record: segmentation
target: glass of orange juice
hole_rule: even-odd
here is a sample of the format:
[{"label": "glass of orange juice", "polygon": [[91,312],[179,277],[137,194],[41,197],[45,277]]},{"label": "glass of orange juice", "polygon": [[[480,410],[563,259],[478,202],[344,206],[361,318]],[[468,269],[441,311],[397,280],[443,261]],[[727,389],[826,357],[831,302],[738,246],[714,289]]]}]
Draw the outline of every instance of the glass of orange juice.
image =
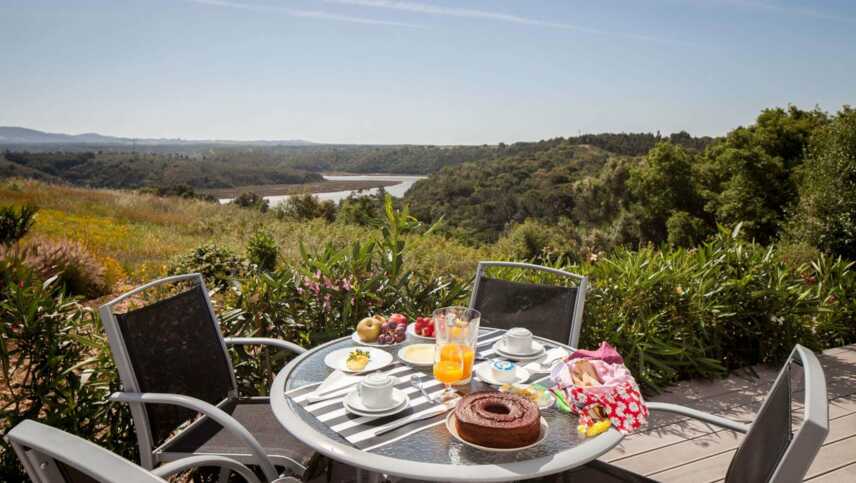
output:
[{"label": "glass of orange juice", "polygon": [[436,378],[448,386],[443,395],[448,396],[453,384],[465,384],[471,381],[481,314],[476,310],[463,307],[447,307],[435,310],[433,316],[435,327],[435,355],[434,374]]}]

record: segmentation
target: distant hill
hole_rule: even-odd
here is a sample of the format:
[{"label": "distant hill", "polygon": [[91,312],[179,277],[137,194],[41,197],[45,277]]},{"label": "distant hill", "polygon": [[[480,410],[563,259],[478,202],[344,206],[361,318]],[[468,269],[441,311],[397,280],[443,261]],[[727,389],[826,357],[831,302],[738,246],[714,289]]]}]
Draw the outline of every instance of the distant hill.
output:
[{"label": "distant hill", "polygon": [[318,144],[303,140],[256,140],[246,141],[224,140],[188,140],[177,138],[134,138],[107,136],[96,133],[85,133],[76,135],[57,133],[51,133],[22,127],[8,126],[0,126],[0,145],[5,144],[87,144],[110,145],[129,145],[133,144],[146,145],[189,145],[212,144],[253,145],[264,145],[307,146]]}]

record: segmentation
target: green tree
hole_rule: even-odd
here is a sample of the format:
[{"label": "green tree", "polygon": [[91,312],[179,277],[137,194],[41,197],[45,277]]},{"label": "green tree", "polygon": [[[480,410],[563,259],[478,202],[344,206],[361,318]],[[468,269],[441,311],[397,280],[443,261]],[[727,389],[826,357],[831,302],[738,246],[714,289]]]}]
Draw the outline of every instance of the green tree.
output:
[{"label": "green tree", "polygon": [[809,149],[809,155],[800,171],[799,202],[788,228],[791,236],[828,252],[850,259],[856,259],[856,111],[846,105],[828,125],[816,135]]},{"label": "green tree", "polygon": [[692,164],[692,155],[682,148],[665,140],[657,144],[647,155],[645,161],[631,172],[628,182],[632,193],[637,202],[634,211],[641,215],[644,241],[661,242],[667,240],[667,220],[677,211],[696,213],[700,211],[700,198],[695,188]]}]

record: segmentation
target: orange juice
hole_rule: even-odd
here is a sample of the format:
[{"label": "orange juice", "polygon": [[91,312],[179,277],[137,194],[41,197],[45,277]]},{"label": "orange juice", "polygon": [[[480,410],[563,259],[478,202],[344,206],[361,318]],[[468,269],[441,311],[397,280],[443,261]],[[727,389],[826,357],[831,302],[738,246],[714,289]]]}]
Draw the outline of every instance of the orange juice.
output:
[{"label": "orange juice", "polygon": [[[469,380],[471,378],[474,359],[474,353],[473,348],[463,344],[451,343],[441,347],[438,361],[435,362],[434,371],[435,377],[442,382],[451,383]],[[442,372],[445,379],[438,375],[438,371]]]},{"label": "orange juice", "polygon": [[463,373],[463,368],[460,361],[444,360],[440,360],[435,362],[433,370],[434,376],[436,379],[446,384],[452,384],[462,379]]}]

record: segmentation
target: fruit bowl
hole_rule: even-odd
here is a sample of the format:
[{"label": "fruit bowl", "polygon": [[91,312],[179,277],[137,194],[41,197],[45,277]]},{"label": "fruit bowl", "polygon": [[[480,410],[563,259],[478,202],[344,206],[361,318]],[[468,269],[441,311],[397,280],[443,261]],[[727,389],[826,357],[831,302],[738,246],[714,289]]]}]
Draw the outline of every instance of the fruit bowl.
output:
[{"label": "fruit bowl", "polygon": [[387,318],[380,315],[376,315],[362,319],[358,324],[355,331],[352,336],[352,340],[359,344],[375,347],[393,347],[404,343],[407,339],[406,331],[407,323],[407,317],[402,314],[394,313]]}]

